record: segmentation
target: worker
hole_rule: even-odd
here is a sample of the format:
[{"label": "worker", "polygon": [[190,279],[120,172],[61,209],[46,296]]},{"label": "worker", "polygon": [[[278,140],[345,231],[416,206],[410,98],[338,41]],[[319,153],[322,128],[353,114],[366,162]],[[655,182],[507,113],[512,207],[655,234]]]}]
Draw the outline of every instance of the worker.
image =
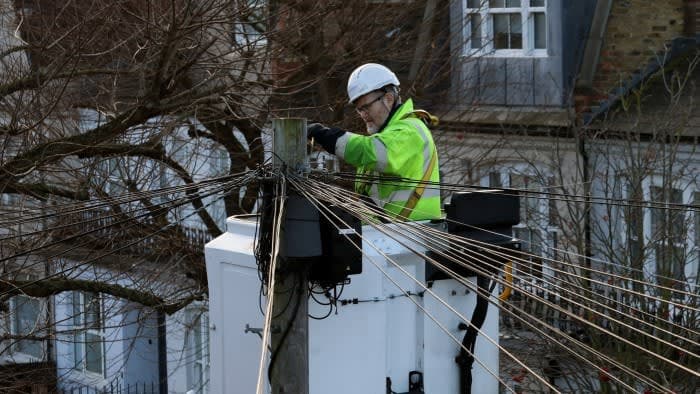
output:
[{"label": "worker", "polygon": [[[307,137],[321,145],[325,150],[357,168],[355,191],[369,197],[392,218],[402,220],[423,220],[441,218],[438,159],[435,144],[428,126],[437,124],[437,119],[425,111],[415,110],[411,98],[402,103],[399,93],[399,80],[391,70],[381,64],[369,63],[356,68],[349,77],[347,87],[349,100],[366,125],[368,135],[357,134],[334,127],[327,127],[318,123],[309,124]],[[405,178],[401,182],[395,178]]]}]

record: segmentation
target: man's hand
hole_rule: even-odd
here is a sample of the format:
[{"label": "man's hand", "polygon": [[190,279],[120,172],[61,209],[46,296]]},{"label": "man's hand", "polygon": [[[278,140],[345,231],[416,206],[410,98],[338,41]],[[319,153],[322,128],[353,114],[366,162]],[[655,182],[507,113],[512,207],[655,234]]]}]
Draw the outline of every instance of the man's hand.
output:
[{"label": "man's hand", "polygon": [[328,152],[335,155],[335,147],[337,139],[347,132],[338,128],[330,128],[318,123],[312,123],[307,126],[307,138],[309,139],[313,138],[315,142],[319,144]]}]

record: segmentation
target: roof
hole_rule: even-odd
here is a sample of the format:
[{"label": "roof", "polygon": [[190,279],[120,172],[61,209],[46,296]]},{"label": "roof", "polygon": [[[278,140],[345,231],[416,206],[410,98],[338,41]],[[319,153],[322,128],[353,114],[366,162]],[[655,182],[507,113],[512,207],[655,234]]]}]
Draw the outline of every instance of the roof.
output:
[{"label": "roof", "polygon": [[621,100],[640,87],[662,70],[673,66],[677,64],[682,60],[697,54],[700,49],[700,33],[694,37],[679,37],[672,40],[668,49],[663,55],[652,59],[638,72],[631,75],[621,86],[616,88],[609,94],[607,98],[600,101],[598,105],[587,112],[583,113],[583,124],[588,125],[605,115],[619,104]]}]

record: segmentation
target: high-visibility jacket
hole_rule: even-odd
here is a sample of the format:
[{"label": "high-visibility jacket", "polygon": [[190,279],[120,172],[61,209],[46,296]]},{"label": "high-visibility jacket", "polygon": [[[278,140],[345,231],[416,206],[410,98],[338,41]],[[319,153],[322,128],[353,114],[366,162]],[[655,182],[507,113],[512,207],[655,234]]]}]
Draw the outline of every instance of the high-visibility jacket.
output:
[{"label": "high-visibility jacket", "polygon": [[[396,110],[384,128],[378,133],[368,136],[347,132],[336,141],[335,154],[346,162],[356,167],[358,176],[355,186],[356,192],[369,196],[377,205],[396,218],[411,220],[423,220],[441,218],[441,208],[439,184],[439,168],[436,148],[430,131],[425,123],[415,115],[412,100],[409,99]],[[415,182],[399,182],[394,179],[386,179],[372,180],[372,175],[407,178]]]}]

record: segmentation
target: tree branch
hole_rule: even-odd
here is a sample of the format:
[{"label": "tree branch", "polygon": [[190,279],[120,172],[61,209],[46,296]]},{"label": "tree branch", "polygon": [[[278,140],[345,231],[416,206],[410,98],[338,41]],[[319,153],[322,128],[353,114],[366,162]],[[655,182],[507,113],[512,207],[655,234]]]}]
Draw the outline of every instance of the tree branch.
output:
[{"label": "tree branch", "polygon": [[162,298],[147,292],[140,291],[113,284],[104,283],[91,280],[69,279],[64,279],[59,278],[36,281],[4,281],[0,282],[0,290],[3,294],[4,299],[18,295],[26,295],[32,297],[47,297],[68,291],[82,291],[108,294],[112,296],[134,302],[150,308],[170,314],[174,313],[183,308],[193,301],[202,299],[202,294],[194,294],[181,300],[174,302],[167,302]]},{"label": "tree branch", "polygon": [[[139,156],[146,157],[161,162],[176,172],[177,175],[188,185],[194,185],[195,183],[189,172],[176,161],[168,157],[162,145],[158,143],[154,145],[152,144],[134,145],[115,144],[107,145],[98,145],[85,148],[75,154],[80,158],[100,156],[115,156],[119,155],[130,156]],[[199,190],[198,188],[188,188],[185,193],[192,198],[191,203],[206,226],[208,231],[214,237],[220,235],[222,231],[204,207],[202,200],[197,194]]]},{"label": "tree branch", "polygon": [[22,194],[31,196],[41,200],[46,200],[50,196],[55,196],[82,201],[86,201],[90,198],[87,189],[65,189],[52,185],[44,183],[36,183],[32,184],[22,183],[9,183],[2,191],[2,193],[7,193]]}]

